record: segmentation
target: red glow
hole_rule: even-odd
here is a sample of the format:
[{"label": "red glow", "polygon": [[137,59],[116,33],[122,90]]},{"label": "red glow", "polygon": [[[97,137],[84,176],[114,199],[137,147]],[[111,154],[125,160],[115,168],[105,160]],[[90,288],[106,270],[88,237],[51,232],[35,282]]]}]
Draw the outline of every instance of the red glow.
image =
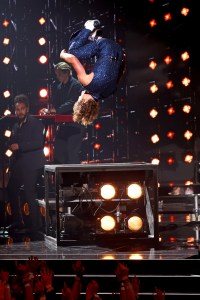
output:
[{"label": "red glow", "polygon": [[172,17],[170,13],[168,13],[164,15],[164,20],[167,21],[171,20],[172,18]]},{"label": "red glow", "polygon": [[171,105],[170,109],[169,107],[167,111],[169,115],[171,115],[175,113],[175,111],[173,107]]},{"label": "red glow", "polygon": [[157,21],[155,19],[151,19],[153,20],[150,20],[149,24],[151,28],[155,27],[157,25]]},{"label": "red glow", "polygon": [[96,130],[100,129],[101,127],[100,123],[96,123],[94,127],[95,127]]},{"label": "red glow", "polygon": [[94,147],[95,150],[100,150],[101,146],[99,143],[95,143],[93,147]]},{"label": "red glow", "polygon": [[4,27],[7,27],[9,24],[10,23],[6,20],[2,23]]},{"label": "red glow", "polygon": [[166,85],[167,89],[169,89],[173,87],[174,85],[172,81],[173,80],[171,80],[167,82]]},{"label": "red glow", "polygon": [[167,160],[167,162],[169,165],[173,165],[175,163],[175,159],[173,157],[169,157]]},{"label": "red glow", "polygon": [[171,237],[169,238],[170,242],[175,242],[177,239],[175,237]]},{"label": "red glow", "polygon": [[173,139],[175,134],[174,132],[170,131],[167,133],[167,137],[171,139]]},{"label": "red glow", "polygon": [[168,57],[165,57],[164,61],[167,65],[171,63],[172,62],[172,58],[170,56],[166,56]]}]

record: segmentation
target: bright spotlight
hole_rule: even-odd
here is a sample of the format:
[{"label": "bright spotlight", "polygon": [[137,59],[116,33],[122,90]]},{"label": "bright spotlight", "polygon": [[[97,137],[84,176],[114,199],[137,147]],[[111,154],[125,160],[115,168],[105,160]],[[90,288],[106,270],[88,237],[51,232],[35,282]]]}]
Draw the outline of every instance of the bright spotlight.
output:
[{"label": "bright spotlight", "polygon": [[140,198],[143,193],[143,191],[141,185],[140,185],[136,183],[134,183],[130,184],[127,188],[127,193],[128,197],[132,199],[136,199]]},{"label": "bright spotlight", "polygon": [[41,64],[45,64],[47,61],[47,57],[44,55],[43,55],[38,58],[40,59],[38,59]]},{"label": "bright spotlight", "polygon": [[4,136],[9,138],[10,137],[12,133],[11,130],[7,130],[4,132]]},{"label": "bright spotlight", "polygon": [[46,88],[42,88],[41,90],[40,88],[39,95],[41,98],[44,98],[48,96],[48,92]]},{"label": "bright spotlight", "polygon": [[116,193],[115,187],[113,185],[109,184],[104,184],[106,185],[101,186],[100,191],[101,197],[106,200],[108,200],[113,199]]},{"label": "bright spotlight", "polygon": [[12,151],[8,149],[5,153],[5,154],[7,157],[11,157],[13,153]]},{"label": "bright spotlight", "polygon": [[110,216],[103,216],[105,217],[101,218],[100,222],[101,226],[102,229],[106,231],[110,231],[114,229],[116,224],[116,222],[114,218]]},{"label": "bright spotlight", "polygon": [[129,218],[127,224],[128,222],[128,226],[129,230],[136,232],[137,231],[141,230],[141,229],[143,226],[143,221],[141,217],[137,216],[133,216]]}]

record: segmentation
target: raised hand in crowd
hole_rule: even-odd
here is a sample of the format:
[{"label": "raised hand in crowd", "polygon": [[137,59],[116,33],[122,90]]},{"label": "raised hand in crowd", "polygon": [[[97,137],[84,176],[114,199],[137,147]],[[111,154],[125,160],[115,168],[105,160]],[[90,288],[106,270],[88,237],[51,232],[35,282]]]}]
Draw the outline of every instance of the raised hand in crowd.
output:
[{"label": "raised hand in crowd", "polygon": [[85,271],[85,268],[80,260],[78,260],[72,264],[72,269],[73,267],[74,272],[76,275],[76,276],[81,278],[83,275]]},{"label": "raised hand in crowd", "polygon": [[34,289],[35,297],[36,299],[41,300],[43,298],[45,298],[45,288],[44,284],[39,276],[35,274],[35,278],[34,276],[35,280]]},{"label": "raised hand in crowd", "polygon": [[10,286],[6,281],[6,283],[2,280],[0,280],[0,300],[11,300],[11,297]]},{"label": "raised hand in crowd", "polygon": [[72,264],[72,267],[76,275],[76,277],[75,277],[72,289],[72,294],[73,300],[77,300],[79,299],[82,288],[82,278],[85,271],[85,268],[80,260],[78,260]]},{"label": "raised hand in crowd", "polygon": [[131,282],[131,284],[135,293],[136,297],[136,299],[139,295],[140,286],[140,282],[139,278],[135,275],[136,276],[132,277]]},{"label": "raised hand in crowd", "polygon": [[97,300],[101,299],[98,294],[99,286],[100,285],[96,282],[98,281],[92,280],[88,283],[86,290],[86,300],[90,300],[99,299]]},{"label": "raised hand in crowd", "polygon": [[1,270],[0,273],[0,299],[10,300],[11,298],[11,294],[9,280],[9,272],[5,270]]},{"label": "raised hand in crowd", "polygon": [[160,289],[155,287],[154,299],[157,300],[165,300],[165,291],[164,291]]},{"label": "raised hand in crowd", "polygon": [[62,296],[61,300],[74,300],[71,289],[67,286],[66,282],[65,281],[63,287],[62,292]]},{"label": "raised hand in crowd", "polygon": [[46,267],[44,267],[40,272],[41,278],[41,282],[43,283],[45,290],[45,294],[47,299],[54,299],[55,297],[55,291],[53,285],[53,278],[54,274],[52,270]]},{"label": "raised hand in crowd", "polygon": [[[128,267],[124,264],[119,262],[115,271],[115,274],[118,281],[121,285],[120,290],[120,299],[123,300],[136,300],[139,290],[139,281],[133,280],[135,281],[133,285],[132,284],[129,279],[129,271]],[[136,290],[133,289],[135,288]]]}]

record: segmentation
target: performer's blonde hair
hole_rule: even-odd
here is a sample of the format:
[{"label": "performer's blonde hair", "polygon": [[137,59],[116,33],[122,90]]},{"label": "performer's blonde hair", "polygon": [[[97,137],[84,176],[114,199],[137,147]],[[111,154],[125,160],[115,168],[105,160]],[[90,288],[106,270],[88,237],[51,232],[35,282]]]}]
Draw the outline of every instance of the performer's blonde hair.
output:
[{"label": "performer's blonde hair", "polygon": [[76,122],[80,123],[85,126],[86,126],[93,123],[93,122],[98,116],[100,107],[98,102],[93,99],[95,98],[92,97],[86,100],[84,98],[84,94],[81,99],[80,99],[74,104],[73,111],[73,121]]}]

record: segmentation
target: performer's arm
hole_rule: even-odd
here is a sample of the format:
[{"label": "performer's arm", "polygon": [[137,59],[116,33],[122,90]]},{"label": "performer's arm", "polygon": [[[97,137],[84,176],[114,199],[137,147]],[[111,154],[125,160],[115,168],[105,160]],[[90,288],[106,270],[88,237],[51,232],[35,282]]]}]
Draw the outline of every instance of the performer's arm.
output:
[{"label": "performer's arm", "polygon": [[77,75],[77,77],[80,83],[84,86],[88,85],[92,80],[94,76],[94,73],[92,72],[89,74],[86,73],[84,68],[82,64],[77,57],[72,54],[65,52],[67,51],[63,49],[60,54],[60,58],[64,60],[68,63],[71,64],[75,71]]}]

